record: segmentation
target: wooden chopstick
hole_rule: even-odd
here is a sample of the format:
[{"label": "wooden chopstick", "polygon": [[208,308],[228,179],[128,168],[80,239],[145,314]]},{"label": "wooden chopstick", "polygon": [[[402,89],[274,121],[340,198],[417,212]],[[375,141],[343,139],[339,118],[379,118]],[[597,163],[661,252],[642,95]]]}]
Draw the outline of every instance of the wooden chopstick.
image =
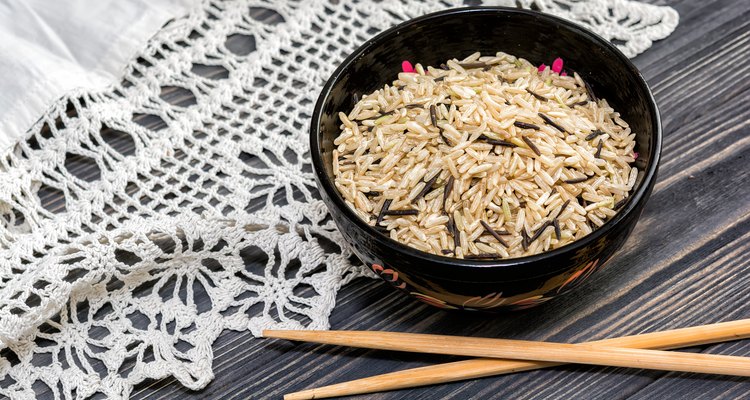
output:
[{"label": "wooden chopstick", "polygon": [[327,344],[386,350],[467,356],[570,363],[674,371],[740,376],[750,376],[750,358],[743,357],[674,352],[616,347],[588,343],[576,344],[452,336],[391,332],[355,331],[271,331],[264,331],[264,336],[268,337]]},{"label": "wooden chopstick", "polygon": [[[546,362],[491,360],[471,360],[387,374],[391,380],[392,389],[478,377],[550,366],[563,362],[638,368],[744,376],[750,376],[750,359],[741,357],[645,350],[639,350],[634,348],[670,348],[750,337],[750,319],[732,322],[618,338],[583,344],[569,344],[451,336],[384,332],[340,331],[264,331],[262,336],[330,344],[389,350],[533,360]],[[360,393],[382,390],[382,386],[361,385],[363,380],[358,380]],[[314,398],[329,397],[334,394],[316,393]],[[404,382],[394,382],[394,373]],[[288,399],[310,398],[289,396]]]},{"label": "wooden chopstick", "polygon": [[[291,393],[284,396],[284,400],[299,400],[316,399],[361,394],[400,389],[472,379],[555,366],[561,363],[493,359],[481,358],[409,369]],[[750,319],[739,320],[651,333],[588,342],[592,344],[602,344],[621,347],[657,349],[670,349],[750,338]]]}]

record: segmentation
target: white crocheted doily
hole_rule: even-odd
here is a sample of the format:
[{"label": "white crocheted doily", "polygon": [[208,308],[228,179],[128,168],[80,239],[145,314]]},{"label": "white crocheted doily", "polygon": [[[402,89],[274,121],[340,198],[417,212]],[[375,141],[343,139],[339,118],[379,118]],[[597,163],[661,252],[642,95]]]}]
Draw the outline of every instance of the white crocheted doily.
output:
[{"label": "white crocheted doily", "polygon": [[[339,288],[366,270],[350,261],[351,253],[337,245],[342,241],[317,194],[307,151],[308,121],[318,91],[338,62],[373,34],[403,20],[460,3],[451,1],[434,2],[297,0],[281,2],[269,1],[205,1],[201,9],[165,27],[131,63],[122,81],[98,93],[72,92],[52,107],[29,132],[28,138],[0,159],[0,395],[29,400],[45,391],[57,398],[84,398],[98,391],[111,398],[127,397],[136,383],[172,375],[188,388],[199,389],[211,380],[212,343],[224,329],[259,331],[265,328],[325,328]],[[679,18],[673,9],[620,0],[520,0],[521,4],[579,21],[617,44],[632,57],[673,31]],[[169,93],[181,93],[182,102],[170,101]],[[119,148],[135,148],[129,154],[120,154]]]}]

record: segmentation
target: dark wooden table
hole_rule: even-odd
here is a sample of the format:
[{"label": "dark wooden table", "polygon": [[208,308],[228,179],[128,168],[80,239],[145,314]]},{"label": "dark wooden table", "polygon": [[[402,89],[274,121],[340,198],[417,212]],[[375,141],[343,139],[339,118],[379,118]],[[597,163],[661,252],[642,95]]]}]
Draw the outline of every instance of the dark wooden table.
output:
[{"label": "dark wooden table", "polygon": [[[661,110],[665,133],[663,157],[656,188],[631,238],[607,266],[571,294],[532,310],[497,316],[443,312],[407,298],[378,281],[361,279],[345,287],[338,296],[338,304],[331,316],[331,329],[387,330],[574,342],[750,317],[750,170],[748,160],[750,141],[750,2],[743,0],[690,1],[664,0],[656,3],[674,6],[680,13],[680,24],[674,33],[634,60],[651,85]],[[215,379],[202,391],[190,391],[172,379],[144,382],[133,390],[133,398],[165,399],[170,398],[260,399],[279,398],[285,393],[402,369],[455,360],[459,358],[356,349],[256,339],[248,332],[225,331],[213,345]],[[545,370],[358,397],[372,399],[510,398],[515,399],[651,399],[666,398],[725,399],[750,398],[750,379],[583,366],[565,366]],[[750,356],[750,340],[689,349],[698,352]]]}]

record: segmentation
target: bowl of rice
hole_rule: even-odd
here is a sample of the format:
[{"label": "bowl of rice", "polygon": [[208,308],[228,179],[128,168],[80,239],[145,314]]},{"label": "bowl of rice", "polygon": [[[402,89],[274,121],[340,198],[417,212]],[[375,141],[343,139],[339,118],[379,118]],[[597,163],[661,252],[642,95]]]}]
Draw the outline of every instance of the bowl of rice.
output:
[{"label": "bowl of rice", "polygon": [[471,7],[444,11],[409,20],[370,39],[346,59],[331,76],[320,95],[311,119],[311,156],[321,196],[342,235],[355,254],[386,282],[415,298],[441,308],[488,311],[522,309],[541,304],[576,287],[604,265],[629,236],[654,186],[661,147],[661,125],[655,101],[643,77],[627,58],[606,40],[571,22],[534,11],[496,7]]}]

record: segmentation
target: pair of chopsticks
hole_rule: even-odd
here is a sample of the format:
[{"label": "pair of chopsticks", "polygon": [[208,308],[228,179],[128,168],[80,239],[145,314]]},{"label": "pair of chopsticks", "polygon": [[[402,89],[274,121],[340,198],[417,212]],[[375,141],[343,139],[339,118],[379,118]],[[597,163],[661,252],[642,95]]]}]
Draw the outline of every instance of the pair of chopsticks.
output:
[{"label": "pair of chopsticks", "polygon": [[385,350],[481,357],[481,358],[404,370],[287,394],[285,400],[316,399],[400,389],[490,376],[549,367],[569,363],[741,376],[750,377],[750,358],[744,357],[664,351],[670,349],[750,338],[750,319],[740,320],[575,344],[406,333],[358,331],[307,331],[265,330],[262,337]]}]

